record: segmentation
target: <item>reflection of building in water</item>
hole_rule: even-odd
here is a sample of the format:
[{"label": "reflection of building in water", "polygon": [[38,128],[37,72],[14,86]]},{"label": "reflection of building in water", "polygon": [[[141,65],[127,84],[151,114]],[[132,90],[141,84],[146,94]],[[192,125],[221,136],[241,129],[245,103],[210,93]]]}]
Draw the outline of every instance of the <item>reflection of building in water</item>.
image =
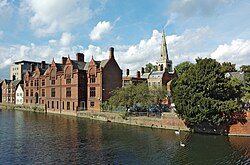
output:
[{"label": "reflection of building in water", "polygon": [[[77,161],[79,161],[79,156],[78,152],[79,144],[79,135],[78,133],[79,129],[77,121],[77,118],[72,117],[68,116],[48,115],[40,114],[36,114],[28,112],[23,112],[23,123],[25,123],[22,129],[23,133],[28,127],[29,137],[23,137],[25,143],[22,148],[22,153],[30,153],[27,155],[35,156],[39,156],[44,155],[44,152],[47,152],[45,157],[43,159],[44,164],[50,164],[54,162],[61,164],[77,164]],[[34,162],[38,158],[34,158]]]},{"label": "reflection of building in water", "polygon": [[100,123],[92,123],[96,121],[88,122],[86,122],[85,129],[86,132],[82,132],[84,137],[81,136],[80,138],[85,138],[84,150],[88,151],[88,158],[89,164],[93,164],[91,163],[95,162],[99,164],[104,164],[105,162],[104,158],[105,156],[103,155],[108,153],[104,153],[103,142],[103,137],[104,137]]},{"label": "reflection of building in water", "polygon": [[250,141],[249,137],[241,137],[235,136],[231,136],[229,137],[229,141],[231,145],[231,146],[239,151],[240,151],[247,157],[250,159]]}]

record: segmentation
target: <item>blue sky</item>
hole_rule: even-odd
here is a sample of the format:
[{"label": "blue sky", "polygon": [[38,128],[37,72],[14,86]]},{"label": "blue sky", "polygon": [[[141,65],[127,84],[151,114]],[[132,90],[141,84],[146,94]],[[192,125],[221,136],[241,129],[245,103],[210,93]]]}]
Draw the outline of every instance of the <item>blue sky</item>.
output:
[{"label": "blue sky", "polygon": [[75,59],[75,52],[83,52],[85,55],[85,60],[89,61],[92,55],[97,60],[108,58],[108,50],[111,46],[115,48],[115,56],[122,70],[129,68],[133,73],[149,62],[154,63],[160,56],[161,31],[164,29],[168,46],[169,56],[175,65],[185,61],[189,61],[194,62],[197,57],[205,58],[210,57],[222,62],[227,61],[237,64],[237,67],[244,65],[250,65],[250,0],[244,0],[163,0],[159,1],[151,0],[44,0],[40,1],[36,0],[25,0],[21,1],[13,0],[0,0],[0,79],[9,78],[9,70],[10,64],[16,61],[23,60],[40,61],[45,60],[49,64],[54,57],[57,62],[61,62],[61,57],[70,55],[71,59]]}]

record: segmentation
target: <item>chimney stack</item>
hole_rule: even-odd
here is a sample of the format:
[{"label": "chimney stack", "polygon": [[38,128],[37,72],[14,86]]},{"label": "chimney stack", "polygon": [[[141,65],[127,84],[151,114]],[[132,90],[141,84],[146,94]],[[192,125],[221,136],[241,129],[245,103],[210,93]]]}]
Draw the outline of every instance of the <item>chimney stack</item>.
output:
[{"label": "chimney stack", "polygon": [[65,65],[67,60],[67,57],[62,57],[62,64]]},{"label": "chimney stack", "polygon": [[140,71],[137,71],[136,76],[138,78],[140,78]]},{"label": "chimney stack", "polygon": [[112,47],[111,46],[109,50],[110,52],[109,59],[114,58],[114,48]]},{"label": "chimney stack", "polygon": [[144,67],[141,67],[141,75],[145,74],[144,73]]},{"label": "chimney stack", "polygon": [[30,65],[30,72],[33,72],[35,67],[33,63],[31,64]]},{"label": "chimney stack", "polygon": [[45,69],[45,61],[42,61],[41,64],[41,69]]},{"label": "chimney stack", "polygon": [[16,80],[16,76],[14,75],[12,75],[12,79],[13,81]]},{"label": "chimney stack", "polygon": [[129,69],[126,69],[126,76],[129,76]]},{"label": "chimney stack", "polygon": [[82,53],[76,53],[76,60],[80,62],[84,62],[84,54]]}]

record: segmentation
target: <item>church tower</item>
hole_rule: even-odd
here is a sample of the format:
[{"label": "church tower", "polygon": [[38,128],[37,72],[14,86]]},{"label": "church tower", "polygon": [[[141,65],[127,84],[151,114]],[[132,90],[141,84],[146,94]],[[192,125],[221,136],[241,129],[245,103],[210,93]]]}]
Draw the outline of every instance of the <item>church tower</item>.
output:
[{"label": "church tower", "polygon": [[160,59],[157,61],[156,62],[158,68],[158,72],[159,71],[167,70],[165,71],[170,72],[174,71],[172,69],[172,61],[170,60],[169,59],[168,55],[167,46],[165,38],[164,29],[162,33],[162,38]]}]

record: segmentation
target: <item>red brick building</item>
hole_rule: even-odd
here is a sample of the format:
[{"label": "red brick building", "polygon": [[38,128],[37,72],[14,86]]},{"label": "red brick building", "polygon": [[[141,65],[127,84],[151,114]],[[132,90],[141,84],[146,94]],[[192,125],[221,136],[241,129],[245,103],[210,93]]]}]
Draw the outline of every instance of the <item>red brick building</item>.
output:
[{"label": "red brick building", "polygon": [[46,91],[45,89],[46,105],[47,111],[51,112],[64,113],[76,114],[78,109],[86,109],[87,91],[87,83],[86,72],[84,69],[86,62],[84,62],[84,54],[80,53],[76,53],[76,60],[71,60],[69,56],[67,58],[62,56],[62,64],[57,64],[53,59],[51,64],[47,70],[45,74],[46,78]]},{"label": "red brick building", "polygon": [[111,91],[121,87],[122,85],[122,71],[119,66],[114,57],[114,48],[111,47],[109,51],[110,51],[109,58],[101,61],[95,61],[92,56],[92,58],[88,65],[87,69],[88,85],[88,108],[89,110],[100,111],[101,109],[101,103],[107,100],[111,95]]},{"label": "red brick building", "polygon": [[45,97],[45,78],[44,74],[48,65],[46,65],[44,61],[40,64],[42,65],[37,65],[36,67],[32,65],[29,71],[27,69],[24,77],[24,98],[23,100],[24,104],[29,104],[27,105],[34,104],[40,104],[44,105],[46,100]]},{"label": "red brick building", "polygon": [[76,115],[78,110],[91,110],[100,111],[102,102],[107,100],[110,96],[110,92],[115,89],[121,87],[122,81],[122,71],[119,67],[114,57],[114,48],[110,48],[110,52],[109,59],[100,61],[96,61],[92,58],[89,63],[84,61],[84,54],[80,53],[76,53],[76,60],[73,60],[69,57],[62,57],[62,63],[55,63],[54,58],[48,68],[43,69],[38,66],[31,72],[27,71],[24,80],[25,80],[24,87],[24,104],[35,104],[44,105],[48,112],[60,113],[64,113]]}]

